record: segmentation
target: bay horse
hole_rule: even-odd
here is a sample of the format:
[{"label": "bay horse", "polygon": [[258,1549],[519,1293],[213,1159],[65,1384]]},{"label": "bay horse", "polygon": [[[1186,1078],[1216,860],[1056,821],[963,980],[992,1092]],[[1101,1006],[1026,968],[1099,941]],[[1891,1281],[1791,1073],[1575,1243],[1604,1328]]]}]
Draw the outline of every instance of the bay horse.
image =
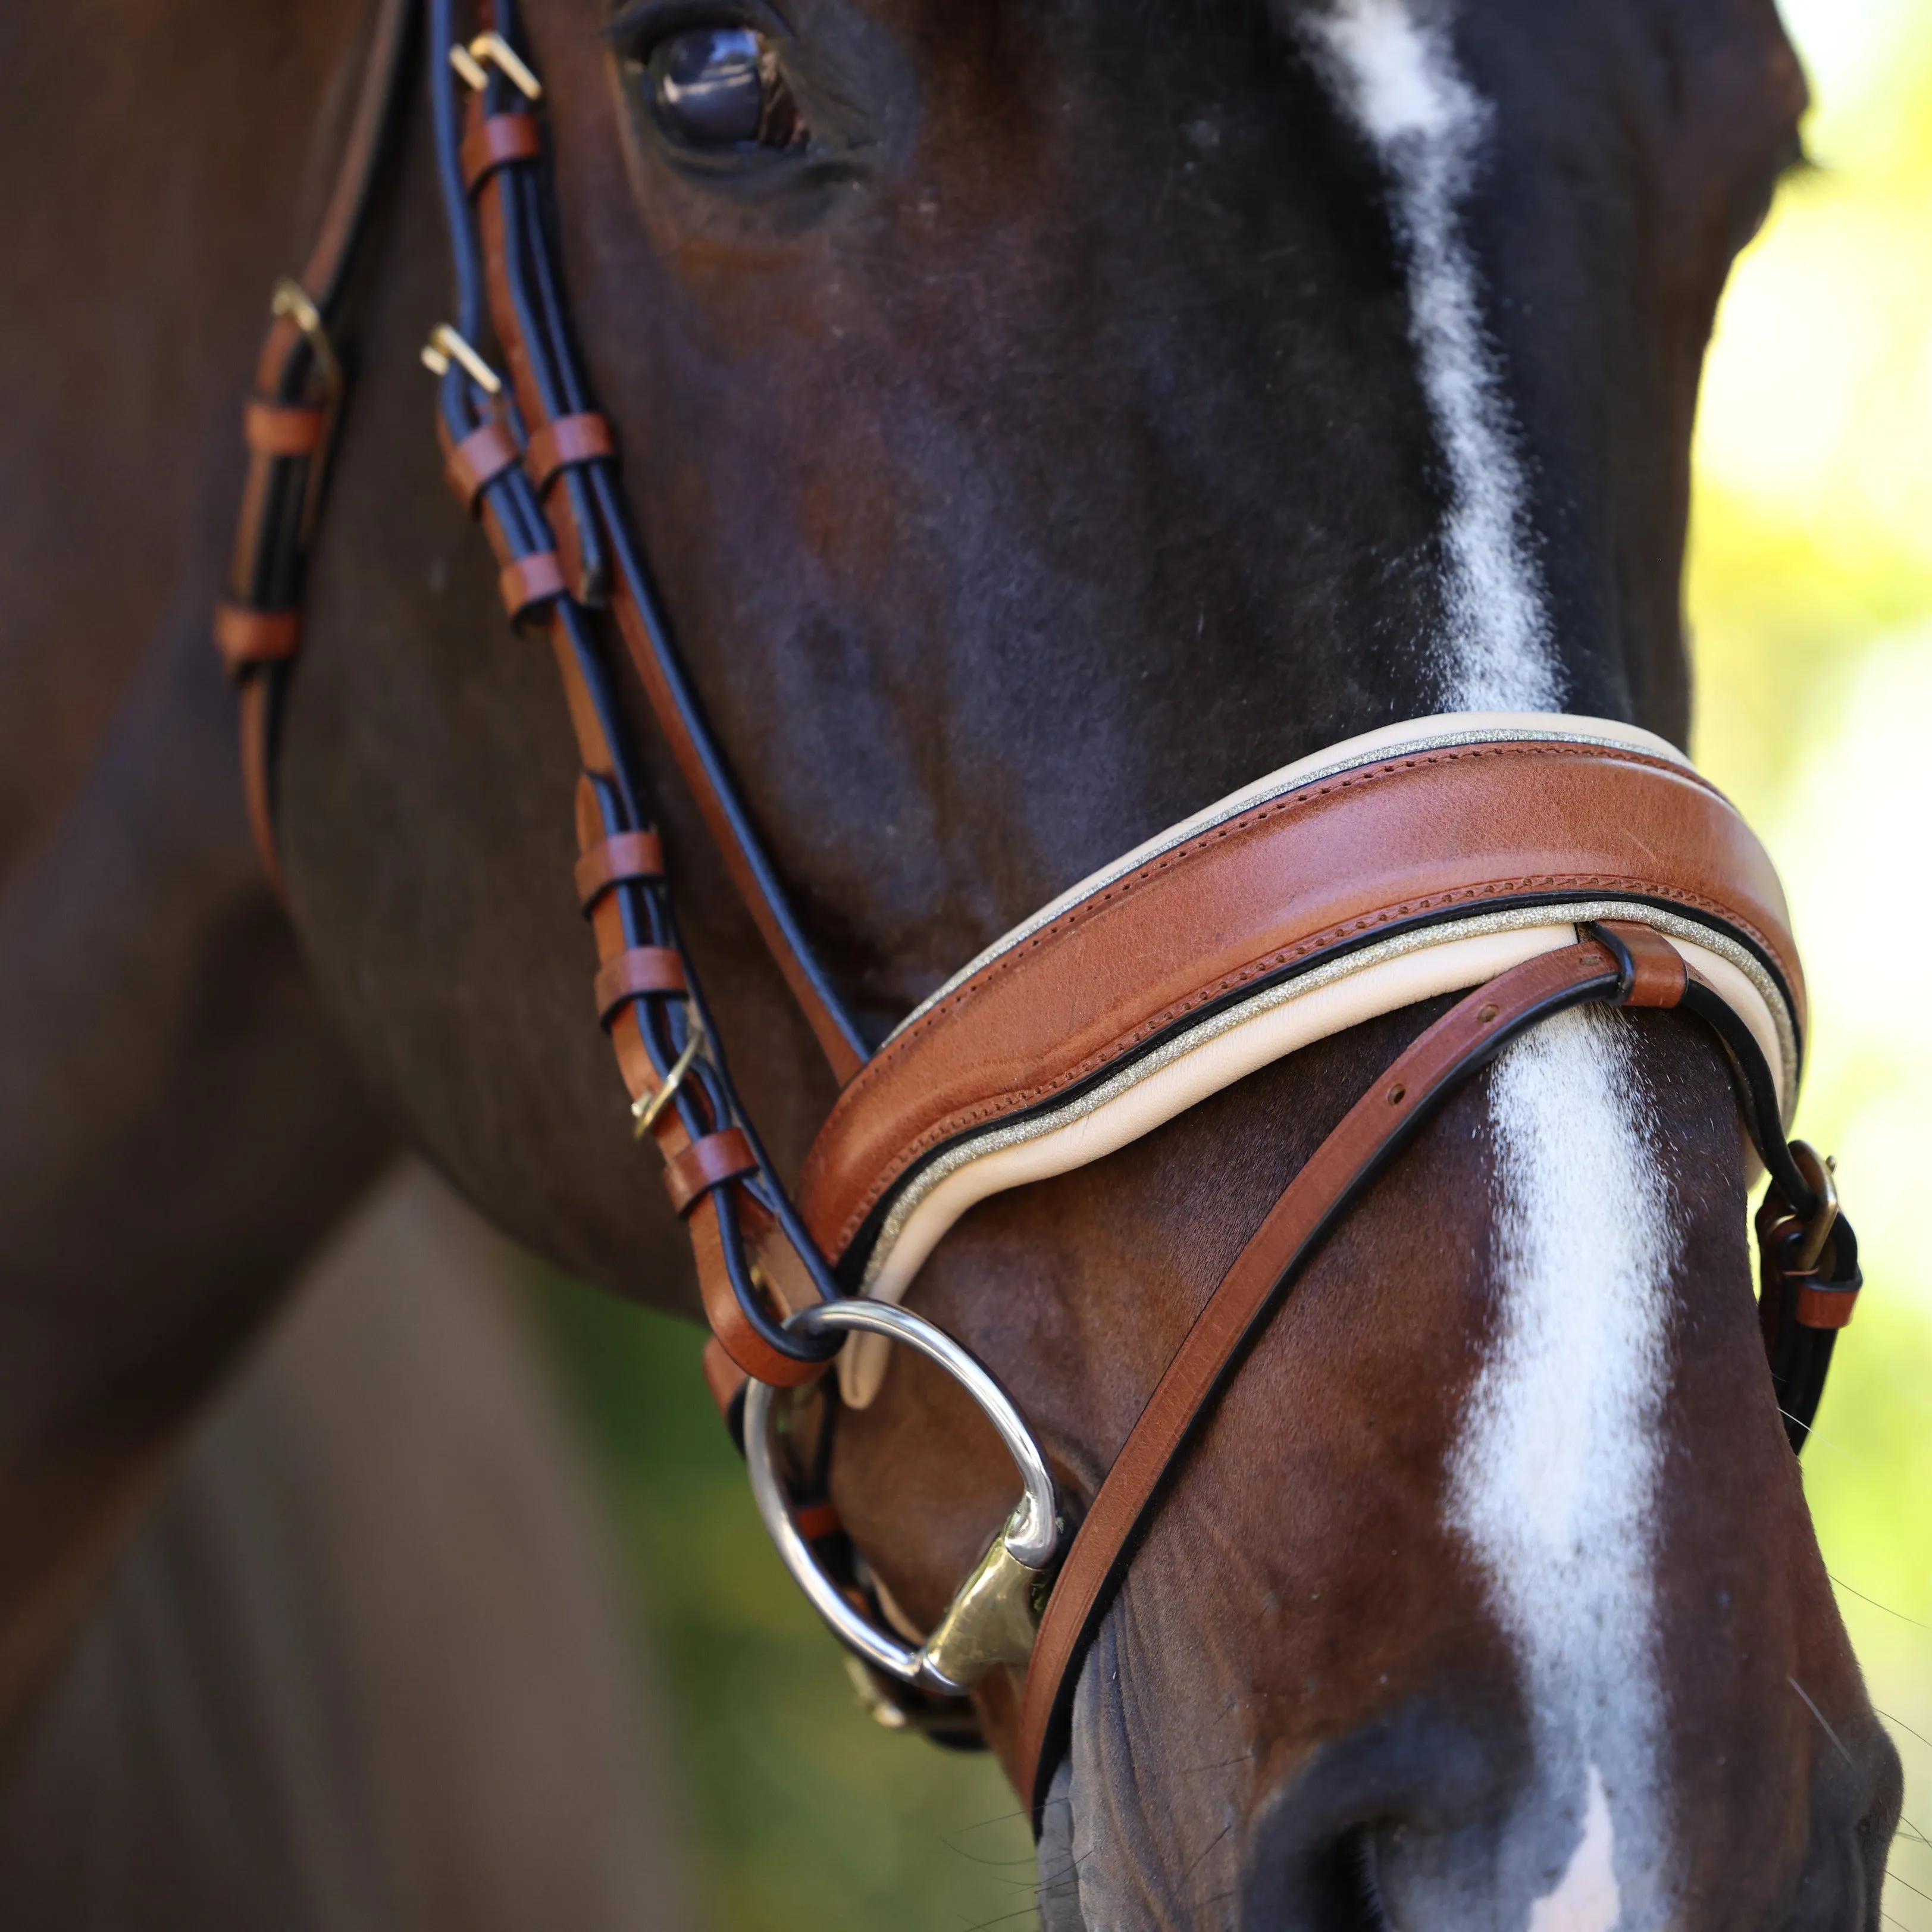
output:
[{"label": "bay horse", "polygon": [[[1342,740],[1444,713],[1568,714],[1684,740],[1690,710],[1678,592],[1696,376],[1724,273],[1796,152],[1804,82],[1770,5],[1742,0],[1534,8],[1512,0],[817,1],[793,8],[634,5],[608,20],[540,0],[520,24],[541,82],[574,333],[616,438],[658,596],[766,849],[864,1054],[1034,908],[1163,828]],[[1746,1171],[1726,1054],[1682,1012],[1583,1010],[1547,1022],[1453,1095],[1312,1255],[1176,1468],[1084,1654],[1040,1820],[1048,1926],[1371,1925],[1874,1927],[1900,1781],[1833,1605],[1763,1360],[1743,1236]],[[622,1294],[697,1312],[674,1215],[640,1210],[630,1106],[582,1012],[583,932],[561,862],[577,754],[542,656],[504,631],[440,476],[416,354],[448,302],[436,155],[422,113],[404,116],[356,304],[358,365],[274,742],[274,829],[290,914],[321,1006],[415,1142],[520,1240]],[[1075,1505],[1092,1504],[1164,1367],[1275,1200],[1393,1058],[1458,1008],[1442,992],[1304,1046],[1090,1162],[979,1202],[925,1258],[910,1301],[998,1372]],[[829,1450],[829,1500],[889,1612],[929,1630],[1010,1504],[1011,1479],[954,1382],[910,1360],[844,1408]],[[634,684],[611,700],[650,776],[686,946],[777,1172],[796,1174],[837,1090]],[[146,1302],[154,1418],[16,1554],[22,1680],[44,1655],[93,1540],[272,1292],[259,1262],[245,1287]],[[234,1052],[337,1168],[280,1156],[238,1202],[286,1264],[357,1166],[355,1103],[304,1007],[313,1066],[295,1095],[274,1024],[232,1033]],[[251,224],[343,122],[363,23],[323,10],[302,26],[310,110],[233,132]],[[237,988],[286,985],[290,962],[265,898],[239,890]],[[1020,1682],[1001,1665],[973,1698],[987,1742],[1020,1769]],[[76,1349],[67,1386],[129,1396],[110,1365]],[[215,923],[170,898],[186,949]],[[180,703],[206,730],[214,701],[188,679]]]}]

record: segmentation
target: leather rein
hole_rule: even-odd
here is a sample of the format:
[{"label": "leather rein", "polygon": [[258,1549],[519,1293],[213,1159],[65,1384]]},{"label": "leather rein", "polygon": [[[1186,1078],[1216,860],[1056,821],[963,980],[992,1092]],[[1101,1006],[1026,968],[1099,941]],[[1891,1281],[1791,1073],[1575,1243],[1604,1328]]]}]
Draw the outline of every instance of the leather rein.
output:
[{"label": "leather rein", "polygon": [[[520,40],[514,0],[484,0],[480,33],[458,39],[451,0],[430,0],[428,34],[435,147],[455,272],[454,315],[425,347],[450,487],[491,544],[508,620],[554,656],[578,747],[576,885],[596,941],[595,1010],[691,1242],[707,1320],[706,1378],[746,1446],[758,1504],[792,1572],[837,1633],[873,1670],[892,1714],[941,1734],[971,1725],[966,1694],[996,1665],[1024,1672],[1015,1777],[1037,1818],[1065,1736],[1077,1666],[1192,1435],[1322,1239],[1450,1094],[1528,1028],[1582,1004],[1686,1011],[1718,1036],[1770,1186],[1757,1214],[1762,1332],[1791,1443],[1802,1447],[1862,1278],[1827,1162],[1786,1138],[1805,1026],[1802,977],[1775,874],[1739,816],[1671,747],[1626,725],[1553,716],[1434,718],[1370,734],[1263,779],[1083,882],[972,962],[871,1053],[814,955],[710,732],[656,599],[623,494],[613,432],[596,407],[574,340],[557,258],[541,83]],[[951,1338],[897,1304],[930,1250],[974,1201],[1096,1159],[1310,1040],[1451,992],[1463,994],[1388,1066],[1296,1174],[1206,1303],[1066,1544],[1065,1511],[1045,1454],[995,1377]],[[214,631],[241,698],[244,773],[254,832],[278,890],[273,788],[278,722],[300,644],[302,589],[345,382],[334,342],[409,68],[412,0],[381,0],[346,155],[317,244],[299,278],[282,280],[243,423],[249,458],[230,586]],[[937,1359],[978,1401],[1016,1459],[1023,1498],[934,1631],[913,1646],[881,1628],[878,1598],[829,1504],[797,1498],[772,1448],[774,1406],[838,1363],[844,1401],[868,1402],[891,1340]],[[676,921],[664,855],[614,700],[614,665],[627,657],[731,874],[843,1088],[794,1196],[773,1168],[740,1102]]]}]

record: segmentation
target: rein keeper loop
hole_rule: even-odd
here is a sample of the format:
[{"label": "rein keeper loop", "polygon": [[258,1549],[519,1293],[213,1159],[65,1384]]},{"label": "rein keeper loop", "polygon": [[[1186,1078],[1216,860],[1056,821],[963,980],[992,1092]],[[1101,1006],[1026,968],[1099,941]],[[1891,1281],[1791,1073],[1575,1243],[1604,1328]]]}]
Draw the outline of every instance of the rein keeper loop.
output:
[{"label": "rein keeper loop", "polygon": [[737,1128],[727,1128],[700,1138],[666,1162],[663,1181],[675,1211],[682,1217],[688,1214],[702,1196],[728,1182],[749,1176],[758,1172],[758,1164],[745,1134]]},{"label": "rein keeper loop", "polygon": [[297,610],[261,610],[224,601],[218,605],[214,628],[218,648],[231,676],[238,676],[256,665],[291,660],[298,652],[302,626],[302,614]]},{"label": "rein keeper loop", "polygon": [[499,587],[504,608],[513,622],[520,620],[534,605],[564,596],[567,587],[559,554],[554,548],[533,552],[511,562],[500,572]]},{"label": "rein keeper loop", "polygon": [[484,117],[466,135],[461,146],[460,157],[466,190],[472,196],[486,178],[500,166],[540,159],[542,151],[541,134],[535,116],[524,111],[514,111]]},{"label": "rein keeper loop", "polygon": [[466,512],[475,515],[483,493],[490,482],[519,463],[521,452],[506,424],[492,418],[450,448],[445,465],[446,479]]},{"label": "rein keeper loop", "polygon": [[616,446],[606,418],[596,412],[584,412],[560,417],[538,428],[530,436],[526,463],[530,478],[540,497],[546,496],[559,476],[566,468],[615,458]]},{"label": "rein keeper loop", "polygon": [[607,1026],[617,1009],[628,1000],[652,994],[685,994],[688,990],[688,980],[681,954],[672,947],[650,946],[628,949],[603,963],[596,976],[594,989],[599,1022]]},{"label": "rein keeper loop", "polygon": [[665,876],[662,837],[654,830],[639,830],[611,834],[581,852],[574,865],[574,878],[581,908],[587,914],[607,891],[616,885],[658,880]]}]

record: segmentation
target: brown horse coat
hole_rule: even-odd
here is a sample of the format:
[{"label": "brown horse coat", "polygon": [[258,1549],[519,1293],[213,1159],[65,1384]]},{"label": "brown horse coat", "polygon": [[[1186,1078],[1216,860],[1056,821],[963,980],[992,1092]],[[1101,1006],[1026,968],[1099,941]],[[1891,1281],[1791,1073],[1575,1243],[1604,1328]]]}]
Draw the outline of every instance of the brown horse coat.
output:
[{"label": "brown horse coat", "polygon": [[20,189],[0,327],[0,1922],[24,1928],[640,1927],[684,1922],[649,1741],[571,1448],[506,1300],[504,1253],[422,1177],[388,1187],[307,1281],[292,1320],[268,1333],[310,1255],[390,1160],[392,1142],[317,1006],[248,838],[235,756],[233,703],[208,646],[239,471],[235,414],[272,280],[317,213],[358,74],[362,9],[198,6],[23,15],[11,38],[31,108],[0,129],[0,163]]},{"label": "brown horse coat", "polygon": [[[1284,759],[1444,702],[1458,616],[1453,515],[1466,493],[1423,355],[1403,153],[1378,146],[1318,50],[1334,18],[1390,25],[1447,47],[1484,166],[1446,208],[1473,264],[1546,662],[1535,699],[1683,736],[1688,684],[1676,600],[1697,370],[1724,274],[1794,141],[1803,88],[1763,1],[814,0],[767,24],[818,145],[796,166],[694,166],[667,140],[648,93],[652,39],[678,21],[628,11],[613,42],[563,0],[530,20],[554,130],[562,241],[590,362],[694,676],[829,965],[875,1036],[978,946],[1093,866]],[[342,21],[248,20],[210,44],[130,27],[112,80],[90,91],[82,50],[35,25],[42,98],[72,100],[71,142],[20,145],[44,285],[71,320],[16,383],[10,420],[51,422],[43,397],[128,384],[77,442],[51,428],[8,484],[8,578],[61,585],[20,663],[52,662],[50,638],[105,632],[104,685],[71,670],[37,672],[81,722],[22,752],[58,803],[21,836],[0,1205],[24,1228],[0,1609],[17,1685],[56,1647],[81,1589],[250,1318],[367,1172],[377,1138],[248,880],[211,673],[193,656],[232,474],[203,344],[244,365],[248,313],[302,230],[308,134],[346,70]],[[1628,1699],[1587,1648],[1512,1608],[1458,1513],[1456,1471],[1486,1375],[1508,1353],[1523,1230],[1505,1214],[1508,1068],[1471,1090],[1389,1175],[1319,1261],[1196,1450],[1088,1660],[1058,1847],[1078,1868],[1065,1924],[1373,1921],[1368,1874],[1419,1922],[1447,1900],[1526,1916],[1594,1840],[1580,1742],[1597,1715],[1616,1731]],[[447,300],[419,118],[405,145],[359,331],[366,358],[342,453],[280,778],[292,908],[314,979],[359,1061],[440,1166],[552,1256],[624,1292],[688,1304],[670,1216],[641,1181],[603,1043],[582,1017],[588,964],[568,882],[568,737],[545,666],[502,632],[472,536],[444,496],[416,346]],[[1643,1771],[1651,1809],[1679,1834],[1624,1881],[1660,1923],[1665,1886],[1700,1928],[1872,1924],[1898,1774],[1859,1684],[1756,1349],[1742,1226],[1739,1153],[1721,1066],[1682,1025],[1642,1018],[1562,1035],[1582,1113],[1613,1112],[1650,1152],[1616,1229],[1640,1210],[1669,1238],[1641,1279],[1597,1279],[1551,1304],[1627,1304],[1649,1318],[1643,1450],[1644,1664],[1663,1714]],[[1077,1502],[1180,1329],[1295,1161],[1425,1014],[1378,1024],[1273,1069],[1092,1170],[984,1205],[954,1232],[914,1299],[981,1352],[1037,1420]],[[998,1520],[1004,1475],[929,1377],[901,1372],[841,1439],[834,1486],[860,1544],[916,1617],[932,1614]],[[753,1109],[794,1163],[828,1083],[674,784],[657,801],[682,913]],[[83,238],[47,214],[71,188],[61,162],[164,101],[214,131],[176,167],[117,183]],[[185,1172],[111,1218],[133,1148]],[[990,1678],[980,1698],[996,1745],[1010,1740],[1012,1684]],[[1579,1736],[1545,1763],[1540,1726],[1567,1696]],[[279,56],[273,116],[235,100]],[[1570,1676],[1537,1680],[1525,1648],[1549,1636]],[[136,970],[159,980],[164,1028],[129,998]],[[99,263],[152,291],[137,324]],[[161,464],[201,487],[148,504]],[[115,553],[162,560],[124,574],[85,567]]]}]

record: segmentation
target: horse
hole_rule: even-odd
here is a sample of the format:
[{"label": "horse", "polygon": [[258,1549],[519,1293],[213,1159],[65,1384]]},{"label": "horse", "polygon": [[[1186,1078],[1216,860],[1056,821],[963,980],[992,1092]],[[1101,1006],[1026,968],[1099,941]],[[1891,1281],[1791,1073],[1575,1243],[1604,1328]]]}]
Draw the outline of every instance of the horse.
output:
[{"label": "horse", "polygon": [[[607,23],[541,0],[520,24],[541,80],[572,325],[616,440],[653,583],[752,819],[852,1028],[872,1054],[954,974],[1074,881],[1256,778],[1360,734],[1445,713],[1564,714],[1685,738],[1690,698],[1678,596],[1696,376],[1725,272],[1798,152],[1804,81],[1772,8],[1748,0],[1537,10],[1507,0],[1218,0],[1148,6],[852,0],[716,17],[644,5]],[[1874,1926],[1900,1780],[1836,1614],[1764,1363],[1742,1233],[1747,1173],[1725,1052],[1681,1011],[1589,1010],[1545,1022],[1450,1096],[1314,1252],[1177,1466],[1078,1667],[1064,1744],[1039,1812],[1048,1927],[1372,1924]],[[358,364],[275,737],[274,841],[292,924],[322,1010],[434,1162],[518,1239],[620,1294],[698,1312],[674,1215],[639,1209],[630,1104],[583,1012],[584,937],[565,868],[576,751],[542,656],[504,629],[444,488],[415,353],[448,304],[436,153],[422,115],[404,116],[357,300]],[[1076,1505],[1093,1504],[1164,1368],[1276,1198],[1394,1058],[1458,1010],[1442,992],[1306,1045],[1089,1163],[979,1202],[924,1259],[909,1303],[996,1372]],[[953,1381],[910,1358],[842,1411],[829,1450],[829,1498],[890,1615],[930,1630],[1010,1504],[1011,1477]],[[619,678],[611,702],[648,775],[688,952],[776,1172],[795,1174],[838,1090],[636,683]],[[1022,1773],[1020,1678],[1002,1664],[973,1695],[987,1742]],[[255,1310],[201,1304],[196,1336],[219,1357]],[[329,59],[338,128],[358,36],[326,18]]]},{"label": "horse", "polygon": [[[0,1439],[0,1922],[22,1928],[334,1928],[680,1926],[691,1922],[674,1780],[586,1498],[582,1458],[520,1318],[525,1266],[419,1168],[398,1170],[396,1127],[370,1100],[312,991],[250,843],[234,761],[232,695],[209,662],[207,625],[239,482],[232,403],[266,284],[333,157],[360,62],[358,10],[197,5],[164,21],[134,8],[18,23],[36,106],[4,140],[22,196],[0,372],[10,416],[0,652],[0,1300],[8,1400]],[[188,130],[165,164],[127,166],[118,152],[131,130],[158,130],[164,97]]]}]

